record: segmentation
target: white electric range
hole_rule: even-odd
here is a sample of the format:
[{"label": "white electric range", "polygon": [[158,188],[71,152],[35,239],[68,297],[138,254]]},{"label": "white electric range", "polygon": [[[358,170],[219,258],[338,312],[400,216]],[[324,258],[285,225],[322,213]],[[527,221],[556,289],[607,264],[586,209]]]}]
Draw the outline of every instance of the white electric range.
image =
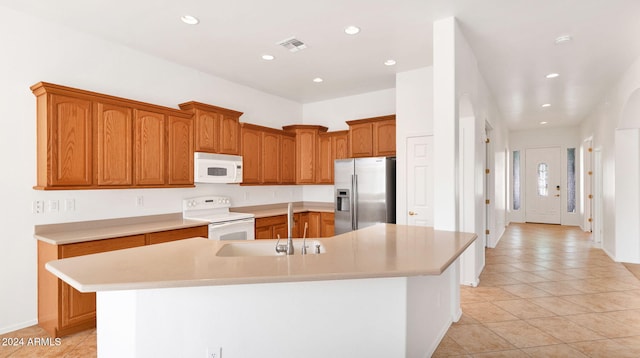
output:
[{"label": "white electric range", "polygon": [[219,196],[203,196],[183,200],[183,218],[187,219],[204,221],[209,222],[209,227],[208,238],[218,240],[255,240],[254,224],[255,222],[254,214],[233,212],[228,210],[231,206],[231,201],[229,197]]}]

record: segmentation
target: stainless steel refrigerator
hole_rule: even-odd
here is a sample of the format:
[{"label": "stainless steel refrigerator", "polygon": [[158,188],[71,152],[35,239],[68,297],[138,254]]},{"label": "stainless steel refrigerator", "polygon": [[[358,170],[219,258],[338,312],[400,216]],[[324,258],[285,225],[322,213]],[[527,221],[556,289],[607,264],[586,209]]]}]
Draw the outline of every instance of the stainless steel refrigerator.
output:
[{"label": "stainless steel refrigerator", "polygon": [[341,159],[335,160],[334,171],[335,199],[335,234],[339,234],[380,223],[395,223],[396,219],[395,210],[396,186],[396,157],[375,157],[371,158]]}]

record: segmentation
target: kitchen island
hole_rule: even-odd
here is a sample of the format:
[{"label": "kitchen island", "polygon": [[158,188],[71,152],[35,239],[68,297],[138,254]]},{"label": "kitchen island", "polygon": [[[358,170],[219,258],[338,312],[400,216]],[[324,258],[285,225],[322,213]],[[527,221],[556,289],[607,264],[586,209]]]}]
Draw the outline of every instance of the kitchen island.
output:
[{"label": "kitchen island", "polygon": [[[320,243],[324,253],[286,256],[217,256],[226,245],[257,245],[257,242],[222,242],[198,238],[54,261],[46,264],[47,269],[81,292],[97,292],[98,332],[98,352],[100,356],[137,357],[187,356],[197,357],[222,351],[224,358],[243,357],[428,357],[435,349],[451,323],[460,317],[457,259],[476,238],[474,234],[437,231],[431,228],[386,224],[378,225],[325,239],[310,239],[307,243]],[[275,241],[261,240],[260,245],[275,245]]]}]

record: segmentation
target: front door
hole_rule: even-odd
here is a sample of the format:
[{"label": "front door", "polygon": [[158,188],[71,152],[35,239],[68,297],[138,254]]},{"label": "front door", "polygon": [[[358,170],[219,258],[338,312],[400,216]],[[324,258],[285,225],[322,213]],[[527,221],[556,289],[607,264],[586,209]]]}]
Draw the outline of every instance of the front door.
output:
[{"label": "front door", "polygon": [[526,149],[526,221],[538,223],[557,224],[561,224],[561,152],[559,147],[551,147],[547,148]]},{"label": "front door", "polygon": [[433,226],[433,138],[433,136],[407,137],[407,205],[408,211],[407,214],[407,225],[428,226]]}]

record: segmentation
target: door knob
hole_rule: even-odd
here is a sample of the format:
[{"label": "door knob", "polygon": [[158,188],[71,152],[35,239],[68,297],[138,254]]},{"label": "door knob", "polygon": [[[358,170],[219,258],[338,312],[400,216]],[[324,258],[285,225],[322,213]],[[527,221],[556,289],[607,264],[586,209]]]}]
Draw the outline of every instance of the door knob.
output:
[{"label": "door knob", "polygon": [[411,211],[409,211],[409,215],[412,216],[418,215],[418,213]]}]

